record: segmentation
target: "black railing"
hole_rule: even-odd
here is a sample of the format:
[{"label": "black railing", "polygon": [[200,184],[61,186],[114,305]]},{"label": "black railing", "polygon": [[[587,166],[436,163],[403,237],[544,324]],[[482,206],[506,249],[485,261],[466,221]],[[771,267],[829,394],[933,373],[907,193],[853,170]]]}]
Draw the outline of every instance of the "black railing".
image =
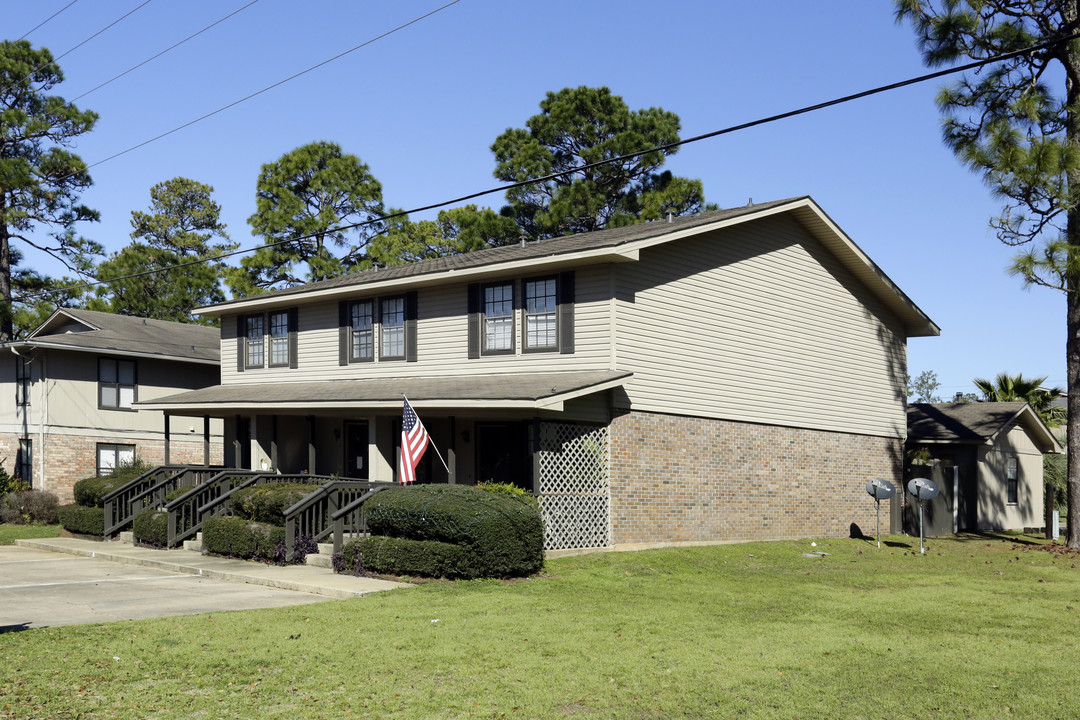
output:
[{"label": "black railing", "polygon": [[132,498],[150,488],[168,476],[188,466],[180,465],[164,465],[153,468],[118,488],[108,493],[103,497],[104,509],[104,536],[111,536],[131,522],[130,502]]},{"label": "black railing", "polygon": [[336,554],[342,551],[345,533],[356,536],[368,533],[365,503],[377,493],[390,488],[399,486],[393,483],[382,484],[372,483],[378,485],[330,514],[333,536],[333,552]]},{"label": "black railing", "polygon": [[232,515],[231,498],[238,491],[249,487],[277,483],[319,484],[335,479],[329,476],[301,474],[287,475],[272,473],[258,473],[236,483],[229,489],[217,497],[198,507],[196,511],[200,525],[211,517]]},{"label": "black railing", "polygon": [[350,505],[360,498],[370,496],[372,490],[395,486],[393,483],[343,478],[326,483],[317,490],[296,503],[284,512],[285,526],[286,560],[291,561],[295,554],[297,538],[306,536],[317,542],[324,540],[334,531],[332,516],[343,507]]},{"label": "black railing", "polygon": [[175,547],[185,540],[195,536],[201,529],[202,525],[198,510],[235,487],[239,483],[258,473],[252,470],[227,469],[219,472],[165,505],[168,516],[167,547]]},{"label": "black railing", "polygon": [[129,514],[132,519],[144,509],[149,508],[162,507],[166,505],[168,495],[180,489],[196,487],[223,470],[221,466],[188,466],[168,475],[152,486],[132,496],[129,501]]}]

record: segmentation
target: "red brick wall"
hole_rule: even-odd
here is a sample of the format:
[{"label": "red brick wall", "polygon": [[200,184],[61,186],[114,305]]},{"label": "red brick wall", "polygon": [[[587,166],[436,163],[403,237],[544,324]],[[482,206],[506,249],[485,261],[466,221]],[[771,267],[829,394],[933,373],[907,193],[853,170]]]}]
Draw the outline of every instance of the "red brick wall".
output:
[{"label": "red brick wall", "polygon": [[[875,532],[875,503],[865,491],[865,483],[872,478],[887,479],[900,488],[902,445],[899,439],[875,437],[632,411],[614,418],[610,424],[612,544],[787,539],[811,537],[847,537],[854,522],[869,536]],[[883,508],[883,531],[888,531],[888,507]]]},{"label": "red brick wall", "polygon": [[[110,443],[136,446],[136,457],[153,465],[163,464],[164,458],[164,440],[125,440],[104,437],[46,434],[44,453],[45,472],[41,474],[40,465],[42,458],[41,435],[31,435],[33,443],[34,476],[33,485],[35,489],[42,489],[57,494],[61,503],[72,502],[74,482],[96,474],[96,452],[98,443]],[[202,464],[204,458],[202,440],[170,440],[170,462],[182,464]],[[0,434],[0,460],[7,458],[2,465],[9,473],[13,471],[18,445],[18,436],[13,434]],[[211,464],[223,463],[223,443],[211,441]]]}]

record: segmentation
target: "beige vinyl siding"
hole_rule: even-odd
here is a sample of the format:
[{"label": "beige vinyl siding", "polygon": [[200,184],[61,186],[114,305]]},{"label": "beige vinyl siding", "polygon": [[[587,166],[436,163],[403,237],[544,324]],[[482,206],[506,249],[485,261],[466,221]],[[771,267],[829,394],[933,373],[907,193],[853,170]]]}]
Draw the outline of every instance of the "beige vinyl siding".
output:
[{"label": "beige vinyl siding", "polygon": [[617,367],[636,373],[626,389],[630,407],[637,410],[694,415],[769,424],[894,437],[905,436],[904,389],[906,350],[904,331],[897,320],[791,217],[778,216],[641,251],[640,262],[617,265]]},{"label": "beige vinyl siding", "polygon": [[[575,350],[573,354],[561,354],[557,352],[523,353],[521,347],[521,310],[515,312],[515,354],[468,359],[467,283],[460,283],[419,289],[417,301],[417,363],[394,360],[339,365],[338,302],[300,305],[298,315],[298,368],[258,368],[237,372],[236,315],[222,317],[222,383],[297,382],[364,378],[488,374],[551,371],[571,371],[605,369],[609,367],[610,270],[605,266],[578,269],[575,275]],[[528,275],[515,275],[510,279],[519,279]],[[355,299],[370,297],[358,294]]]},{"label": "beige vinyl siding", "polygon": [[[1022,427],[1015,425],[999,437],[991,448],[980,448],[978,512],[980,529],[1022,529],[1026,527],[1040,527],[1044,525],[1044,490],[1042,454]],[[1016,456],[1018,463],[1018,503],[1008,504],[1007,483],[1008,458]]]}]

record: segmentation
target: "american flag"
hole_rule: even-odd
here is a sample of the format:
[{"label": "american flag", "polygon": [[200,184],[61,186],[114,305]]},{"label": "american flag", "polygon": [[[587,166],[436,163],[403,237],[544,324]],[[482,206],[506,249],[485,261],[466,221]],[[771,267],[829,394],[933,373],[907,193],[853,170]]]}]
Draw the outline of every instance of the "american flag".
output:
[{"label": "american flag", "polygon": [[426,449],[430,438],[425,428],[406,398],[404,402],[401,445],[401,469],[400,484],[409,485],[415,483],[416,479],[415,469]]}]

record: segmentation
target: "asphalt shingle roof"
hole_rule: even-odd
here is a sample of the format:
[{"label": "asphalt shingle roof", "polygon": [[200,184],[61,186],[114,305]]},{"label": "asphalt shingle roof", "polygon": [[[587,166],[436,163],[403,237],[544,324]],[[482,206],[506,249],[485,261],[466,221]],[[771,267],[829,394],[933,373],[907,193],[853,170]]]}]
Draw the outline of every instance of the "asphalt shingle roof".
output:
[{"label": "asphalt shingle roof", "polygon": [[952,441],[962,443],[982,443],[994,436],[1027,405],[1023,402],[977,402],[973,403],[922,403],[909,405],[907,412],[909,441]]},{"label": "asphalt shingle roof", "polygon": [[216,328],[185,323],[148,319],[80,309],[64,309],[59,312],[95,329],[78,332],[56,332],[63,319],[55,317],[34,332],[25,342],[64,346],[74,349],[88,349],[121,353],[134,353],[200,361],[220,362],[220,331]]}]

